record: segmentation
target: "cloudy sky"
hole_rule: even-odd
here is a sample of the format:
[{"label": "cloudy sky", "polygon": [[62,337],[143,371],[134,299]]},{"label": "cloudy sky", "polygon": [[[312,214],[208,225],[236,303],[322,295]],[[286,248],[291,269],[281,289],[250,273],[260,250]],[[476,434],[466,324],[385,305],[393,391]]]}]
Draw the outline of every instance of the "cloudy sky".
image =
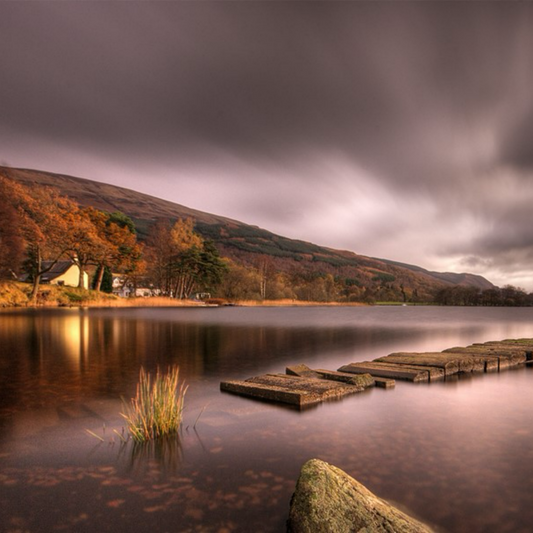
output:
[{"label": "cloudy sky", "polygon": [[123,186],[192,207],[252,223],[283,235],[372,256],[412,263],[429,269],[481,273],[498,285],[513,284],[533,291],[533,2],[321,1],[16,1],[3,0],[0,6],[0,163],[69,174]]}]

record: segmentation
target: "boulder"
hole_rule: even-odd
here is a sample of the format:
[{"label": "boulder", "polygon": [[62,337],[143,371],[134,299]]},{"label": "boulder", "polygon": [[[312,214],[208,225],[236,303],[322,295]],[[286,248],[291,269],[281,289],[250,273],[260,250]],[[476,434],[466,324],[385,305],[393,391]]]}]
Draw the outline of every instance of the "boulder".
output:
[{"label": "boulder", "polygon": [[317,459],[312,459],[303,465],[292,499],[287,527],[288,533],[376,533],[380,532],[393,533],[428,533],[432,531],[429,527],[414,519],[376,496],[362,485],[339,468]]}]

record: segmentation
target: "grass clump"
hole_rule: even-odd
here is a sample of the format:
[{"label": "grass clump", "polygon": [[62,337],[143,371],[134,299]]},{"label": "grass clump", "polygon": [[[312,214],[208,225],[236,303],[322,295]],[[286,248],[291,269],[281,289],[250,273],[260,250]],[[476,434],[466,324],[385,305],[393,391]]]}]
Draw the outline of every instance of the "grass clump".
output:
[{"label": "grass clump", "polygon": [[155,379],[141,367],[137,386],[136,397],[131,399],[131,405],[125,404],[124,408],[125,412],[121,414],[125,420],[129,431],[134,441],[139,442],[144,442],[163,437],[177,434],[182,421],[182,415],[184,404],[184,399],[187,388],[184,383],[179,383],[179,367],[175,365],[168,369],[167,373],[163,374],[157,369]]}]

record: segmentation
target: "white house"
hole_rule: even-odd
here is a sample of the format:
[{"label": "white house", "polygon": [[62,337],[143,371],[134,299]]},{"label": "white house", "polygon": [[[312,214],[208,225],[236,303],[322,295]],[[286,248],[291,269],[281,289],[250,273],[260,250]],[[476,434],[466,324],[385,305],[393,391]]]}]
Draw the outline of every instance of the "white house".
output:
[{"label": "white house", "polygon": [[[50,270],[45,273],[41,276],[41,283],[47,283],[63,286],[78,287],[79,285],[80,270],[78,266],[71,261],[58,261],[52,266]],[[83,288],[87,289],[89,286],[89,277],[86,271],[83,274]],[[44,270],[51,262],[43,262],[42,266]]]}]

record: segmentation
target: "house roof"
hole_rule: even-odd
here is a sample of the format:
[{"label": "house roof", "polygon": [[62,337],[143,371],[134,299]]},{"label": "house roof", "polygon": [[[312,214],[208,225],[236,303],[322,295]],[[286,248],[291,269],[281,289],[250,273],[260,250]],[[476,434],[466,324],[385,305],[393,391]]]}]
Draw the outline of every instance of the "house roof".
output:
[{"label": "house roof", "polygon": [[[68,260],[64,261],[59,261],[54,264],[47,272],[42,275],[41,279],[43,282],[50,281],[62,275],[71,267],[76,264],[74,262]],[[42,268],[45,269],[53,263],[50,261],[42,261]]]}]

